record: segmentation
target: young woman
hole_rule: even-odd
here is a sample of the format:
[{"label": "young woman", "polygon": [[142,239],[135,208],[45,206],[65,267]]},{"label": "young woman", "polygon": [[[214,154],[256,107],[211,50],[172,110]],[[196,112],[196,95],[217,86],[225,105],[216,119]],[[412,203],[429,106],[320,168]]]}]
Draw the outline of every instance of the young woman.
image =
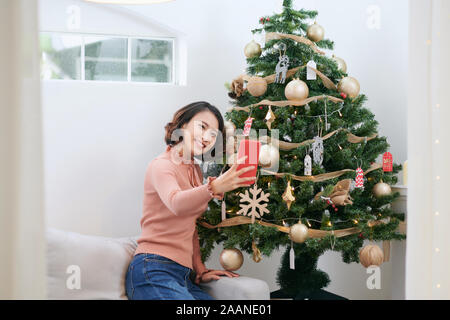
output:
[{"label": "young woman", "polygon": [[[149,163],[145,174],[144,190],[143,215],[140,222],[142,231],[138,241],[138,245],[126,274],[126,293],[129,299],[153,299],[174,300],[183,299],[210,300],[214,299],[199,287],[199,283],[220,279],[220,276],[237,277],[236,273],[223,270],[213,270],[206,268],[201,258],[196,221],[207,209],[208,202],[214,198],[222,199],[224,193],[246,185],[245,182],[255,178],[238,178],[245,172],[252,169],[252,166],[237,170],[237,165],[246,158],[239,159],[224,173],[217,177],[208,177],[207,183],[203,184],[202,172],[194,160],[194,156],[201,156],[209,152],[214,156],[215,152],[223,153],[224,121],[218,109],[206,102],[195,102],[182,108],[175,113],[172,121],[165,126],[165,133],[166,150]],[[217,151],[217,144],[222,149]]]}]

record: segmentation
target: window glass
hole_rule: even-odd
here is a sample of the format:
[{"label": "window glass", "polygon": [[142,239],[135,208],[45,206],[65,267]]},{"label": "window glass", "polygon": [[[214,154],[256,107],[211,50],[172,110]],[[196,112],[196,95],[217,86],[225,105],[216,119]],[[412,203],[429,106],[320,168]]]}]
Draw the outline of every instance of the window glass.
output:
[{"label": "window glass", "polygon": [[172,82],[172,60],[173,41],[163,40],[135,39],[131,39],[131,81],[148,82],[164,82],[168,83]]},{"label": "window glass", "polygon": [[85,80],[123,81],[127,81],[128,56],[127,51],[128,51],[127,38],[89,37],[84,37],[85,41]]},{"label": "window glass", "polygon": [[75,35],[68,35],[53,33],[41,33],[40,36],[41,58],[41,79],[64,79],[81,80],[81,55],[82,37]]}]

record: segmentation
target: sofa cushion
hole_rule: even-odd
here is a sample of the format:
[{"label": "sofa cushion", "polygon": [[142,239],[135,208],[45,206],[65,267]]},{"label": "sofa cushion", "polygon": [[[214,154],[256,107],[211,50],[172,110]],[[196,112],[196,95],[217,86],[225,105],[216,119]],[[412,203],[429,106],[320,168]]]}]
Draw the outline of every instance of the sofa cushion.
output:
[{"label": "sofa cushion", "polygon": [[125,275],[137,245],[136,241],[138,237],[110,238],[98,236],[84,235],[77,233],[48,228],[46,232],[47,244],[47,271],[48,299],[127,299],[125,292]]},{"label": "sofa cushion", "polygon": [[226,276],[221,276],[219,280],[213,280],[210,282],[200,283],[200,287],[212,296],[217,300],[270,300],[270,290],[266,281],[241,275],[240,276],[231,278]]}]

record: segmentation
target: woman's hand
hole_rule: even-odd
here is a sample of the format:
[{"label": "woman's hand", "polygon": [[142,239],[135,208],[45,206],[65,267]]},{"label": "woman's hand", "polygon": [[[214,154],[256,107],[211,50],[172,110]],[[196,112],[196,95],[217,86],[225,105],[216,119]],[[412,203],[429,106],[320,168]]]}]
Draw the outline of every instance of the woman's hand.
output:
[{"label": "woman's hand", "polygon": [[197,275],[195,279],[195,283],[198,284],[201,282],[209,282],[213,280],[218,280],[220,279],[220,275],[225,275],[232,278],[233,277],[239,277],[239,274],[230,271],[222,270],[208,270],[210,271],[204,273],[200,276]]},{"label": "woman's hand", "polygon": [[250,181],[254,181],[256,177],[249,177],[239,178],[240,175],[255,168],[255,166],[250,166],[243,168],[238,171],[237,170],[238,165],[243,163],[247,157],[247,155],[237,160],[237,162],[232,165],[229,170],[228,170],[213,181],[211,183],[212,191],[216,194],[224,193],[235,189],[241,187],[245,187],[249,185],[244,182]]}]

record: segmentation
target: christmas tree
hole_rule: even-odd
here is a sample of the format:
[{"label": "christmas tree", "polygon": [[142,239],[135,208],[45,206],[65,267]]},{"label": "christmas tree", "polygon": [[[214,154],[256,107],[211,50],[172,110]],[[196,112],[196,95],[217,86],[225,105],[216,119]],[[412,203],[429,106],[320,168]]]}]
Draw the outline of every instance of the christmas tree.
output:
[{"label": "christmas tree", "polygon": [[[400,165],[393,163],[386,138],[377,134],[378,123],[371,112],[363,106],[368,98],[360,92],[358,80],[348,75],[345,60],[334,56],[328,57],[321,49],[333,50],[334,42],[324,38],[324,30],[316,21],[317,11],[293,10],[291,0],[284,0],[282,13],[258,19],[261,27],[250,31],[255,35],[266,35],[264,48],[252,40],[245,48],[248,66],[245,74],[238,77],[228,86],[232,107],[224,114],[227,121],[226,158],[206,174],[215,175],[229,167],[230,158],[236,158],[237,147],[242,139],[249,139],[238,130],[250,125],[253,133],[265,128],[268,134],[257,137],[262,143],[258,168],[259,173],[255,185],[235,190],[226,194],[223,201],[213,200],[198,225],[202,256],[205,261],[216,244],[222,243],[225,249],[241,250],[253,255],[254,262],[259,262],[262,256],[270,256],[274,249],[286,248],[277,275],[277,282],[285,294],[294,297],[306,296],[327,286],[330,280],[326,273],[317,269],[317,260],[327,250],[340,251],[344,263],[361,262],[364,266],[379,265],[383,262],[383,253],[378,246],[367,246],[362,250],[364,239],[373,241],[406,239],[398,229],[405,215],[391,211],[390,204],[400,195],[391,191],[390,186],[397,183],[397,174],[401,169]],[[384,160],[376,162],[382,154]]]}]

